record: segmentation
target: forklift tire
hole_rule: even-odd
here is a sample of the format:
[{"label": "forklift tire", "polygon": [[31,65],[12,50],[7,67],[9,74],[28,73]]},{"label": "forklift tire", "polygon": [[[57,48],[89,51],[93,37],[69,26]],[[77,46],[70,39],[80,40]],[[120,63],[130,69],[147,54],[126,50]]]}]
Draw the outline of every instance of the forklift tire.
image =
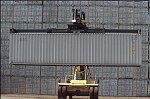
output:
[{"label": "forklift tire", "polygon": [[95,87],[90,87],[89,93],[90,97],[90,99],[94,99],[94,92],[93,88]]},{"label": "forklift tire", "polygon": [[67,95],[66,94],[66,86],[59,86],[58,89],[58,99],[66,99]]},{"label": "forklift tire", "polygon": [[62,86],[62,91],[63,99],[66,99],[67,97],[67,87],[66,86]]},{"label": "forklift tire", "polygon": [[58,99],[63,99],[62,94],[62,86],[59,86],[58,89]]},{"label": "forklift tire", "polygon": [[94,99],[98,99],[98,87],[94,87]]},{"label": "forklift tire", "polygon": [[72,95],[69,95],[69,99],[72,99]]}]

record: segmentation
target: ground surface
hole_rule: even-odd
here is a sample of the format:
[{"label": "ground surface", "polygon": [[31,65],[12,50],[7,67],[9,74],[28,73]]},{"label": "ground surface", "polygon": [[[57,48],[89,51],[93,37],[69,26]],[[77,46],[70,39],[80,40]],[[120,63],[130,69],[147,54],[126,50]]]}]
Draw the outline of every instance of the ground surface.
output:
[{"label": "ground surface", "polygon": [[[1,94],[1,99],[57,99],[57,96],[42,95],[22,95],[18,94],[20,95],[14,94]],[[150,99],[150,97],[99,97],[99,99]],[[73,97],[73,99],[89,99],[89,97],[87,96],[83,97],[79,97],[75,96],[77,97]]]}]

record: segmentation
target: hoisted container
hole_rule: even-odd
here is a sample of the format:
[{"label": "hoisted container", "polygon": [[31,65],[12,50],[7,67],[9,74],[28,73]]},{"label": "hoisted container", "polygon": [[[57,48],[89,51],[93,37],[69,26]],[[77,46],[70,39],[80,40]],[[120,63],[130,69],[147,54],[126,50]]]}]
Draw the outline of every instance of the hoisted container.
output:
[{"label": "hoisted container", "polygon": [[132,65],[133,66],[140,66],[142,62],[142,56],[141,51],[142,47],[141,40],[141,35],[135,34],[116,34],[88,33],[82,33],[78,34],[70,33],[11,33],[10,36],[9,62],[12,64],[26,64],[47,65],[80,65],[78,64],[85,65],[99,65],[108,66],[106,65],[128,66]]}]

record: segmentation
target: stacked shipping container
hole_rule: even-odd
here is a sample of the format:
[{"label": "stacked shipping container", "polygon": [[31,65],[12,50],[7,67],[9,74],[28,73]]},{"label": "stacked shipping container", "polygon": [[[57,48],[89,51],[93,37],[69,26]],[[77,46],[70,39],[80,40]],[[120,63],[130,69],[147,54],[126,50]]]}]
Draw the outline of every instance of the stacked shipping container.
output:
[{"label": "stacked shipping container", "polygon": [[1,1],[1,75],[1,82],[2,86],[1,89],[2,93],[23,93],[46,94],[57,94],[57,85],[58,79],[63,77],[66,73],[71,73],[71,67],[47,66],[12,66],[8,64],[9,54],[9,29],[13,27],[16,28],[23,28],[27,29],[32,28],[32,29],[47,28],[66,28],[67,26],[66,24],[72,20],[71,14],[72,16],[71,10],[74,5],[74,8],[80,8],[84,10],[86,14],[87,23],[89,27],[111,28],[128,29],[142,29],[142,60],[143,62],[141,67],[96,67],[95,66],[91,67],[91,71],[96,74],[100,81],[100,95],[107,96],[150,96],[150,63],[148,63],[150,60],[150,44],[149,46],[150,38],[150,27],[149,29],[150,19],[148,1],[141,1],[137,2],[133,1],[128,2],[126,1],[48,1],[42,1]]}]

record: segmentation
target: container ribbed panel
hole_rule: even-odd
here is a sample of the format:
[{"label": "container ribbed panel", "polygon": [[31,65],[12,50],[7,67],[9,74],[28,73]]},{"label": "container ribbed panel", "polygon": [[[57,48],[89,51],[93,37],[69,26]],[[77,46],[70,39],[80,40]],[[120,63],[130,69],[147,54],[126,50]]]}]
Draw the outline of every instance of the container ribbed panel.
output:
[{"label": "container ribbed panel", "polygon": [[73,65],[80,64],[91,64],[110,65],[114,64],[115,65],[141,65],[141,36],[137,35],[123,34],[96,34],[92,33],[94,34],[10,34],[10,63],[15,63],[36,64],[75,64]]}]

